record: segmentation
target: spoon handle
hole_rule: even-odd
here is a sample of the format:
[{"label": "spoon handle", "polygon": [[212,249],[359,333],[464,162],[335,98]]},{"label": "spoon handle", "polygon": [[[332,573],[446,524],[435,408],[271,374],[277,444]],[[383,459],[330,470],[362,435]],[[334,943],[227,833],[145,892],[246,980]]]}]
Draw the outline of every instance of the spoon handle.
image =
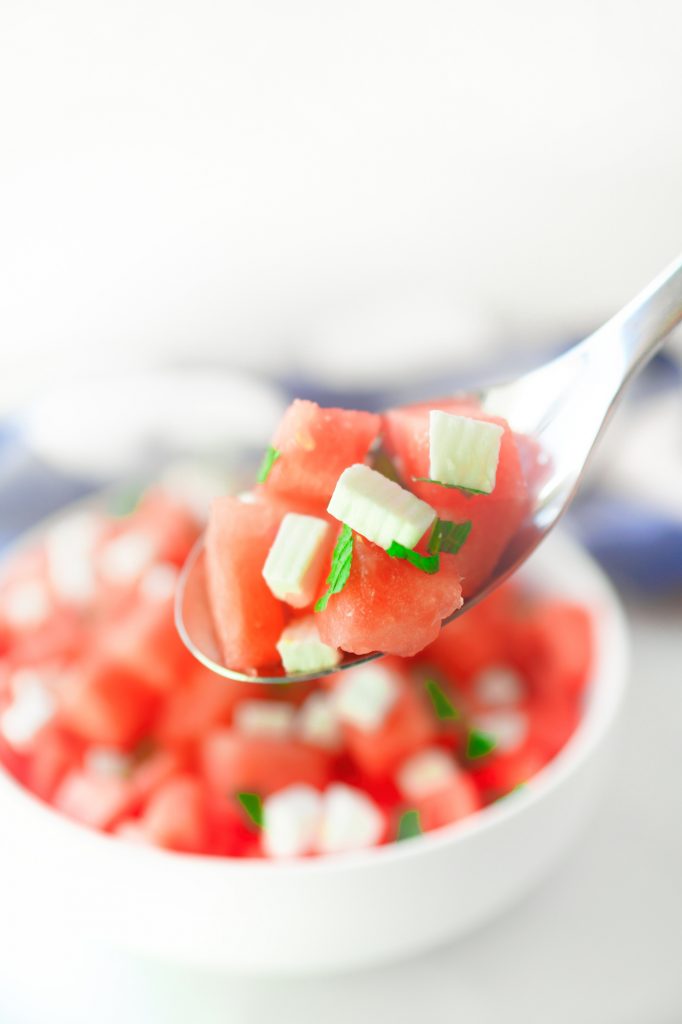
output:
[{"label": "spoon handle", "polygon": [[585,344],[593,349],[608,349],[610,358],[617,362],[612,367],[617,374],[621,388],[653,357],[665,338],[676,325],[682,321],[682,255],[660,274],[638,295],[591,336]]}]

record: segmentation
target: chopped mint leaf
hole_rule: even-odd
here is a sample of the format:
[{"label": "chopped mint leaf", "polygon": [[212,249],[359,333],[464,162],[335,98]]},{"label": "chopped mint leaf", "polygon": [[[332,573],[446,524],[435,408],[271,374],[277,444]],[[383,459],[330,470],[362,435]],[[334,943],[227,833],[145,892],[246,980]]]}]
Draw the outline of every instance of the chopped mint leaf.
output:
[{"label": "chopped mint leaf", "polygon": [[435,680],[427,679],[425,682],[425,687],[431,700],[435,713],[440,720],[456,720],[462,716],[458,710],[452,703],[443,690]]},{"label": "chopped mint leaf", "polygon": [[258,794],[250,792],[241,792],[236,795],[239,802],[251,821],[259,828],[263,828],[263,810],[261,797]]},{"label": "chopped mint leaf", "polygon": [[315,612],[324,611],[331,596],[341,591],[349,578],[352,564],[354,538],[352,529],[344,523],[335,545],[332,557],[331,569],[326,581],[328,588],[324,595],[317,601],[314,607]]},{"label": "chopped mint leaf", "polygon": [[424,482],[435,485],[444,487],[450,489],[455,489],[460,491],[467,496],[471,496],[488,494],[488,492],[465,487],[459,485],[451,484],[429,478],[412,477],[414,482]]},{"label": "chopped mint leaf", "polygon": [[107,503],[107,511],[109,515],[118,518],[122,518],[131,514],[136,508],[139,502],[143,492],[143,488],[131,485],[116,491],[113,493]]},{"label": "chopped mint leaf", "polygon": [[392,557],[406,560],[417,568],[428,574],[433,574],[439,571],[440,563],[439,554],[423,555],[408,548],[396,541],[393,541],[387,550],[387,554]]},{"label": "chopped mint leaf", "polygon": [[264,483],[268,477],[274,464],[281,455],[281,452],[272,446],[269,446],[262,460],[257,476],[257,481],[260,483]]},{"label": "chopped mint leaf", "polygon": [[475,729],[471,729],[468,734],[467,741],[466,756],[470,759],[476,759],[485,756],[494,750],[497,746],[496,741],[491,735]]},{"label": "chopped mint leaf", "polygon": [[465,542],[472,528],[472,522],[455,523],[447,520],[436,519],[431,532],[428,543],[428,549],[431,554],[440,552],[456,554]]},{"label": "chopped mint leaf", "polygon": [[408,810],[402,814],[398,825],[397,840],[399,841],[413,838],[422,834],[421,824],[418,810]]}]

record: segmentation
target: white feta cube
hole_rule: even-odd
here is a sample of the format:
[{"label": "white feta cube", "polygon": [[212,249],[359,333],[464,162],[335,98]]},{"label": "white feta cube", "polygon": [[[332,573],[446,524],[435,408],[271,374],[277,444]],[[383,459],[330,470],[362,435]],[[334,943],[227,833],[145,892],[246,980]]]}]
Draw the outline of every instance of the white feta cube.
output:
[{"label": "white feta cube", "polygon": [[508,753],[517,749],[525,742],[529,729],[528,716],[523,712],[517,710],[510,709],[485,712],[473,716],[472,723],[476,729],[490,736],[495,742],[497,752]]},{"label": "white feta cube", "polygon": [[139,594],[145,601],[162,604],[171,601],[175,595],[179,574],[178,568],[171,563],[157,563],[147,570],[140,581],[139,588]]},{"label": "white feta cube", "polygon": [[30,629],[42,625],[49,616],[53,609],[53,601],[47,586],[40,580],[26,580],[17,582],[7,589],[2,599],[2,611],[5,619],[10,626],[17,629]]},{"label": "white feta cube", "polygon": [[321,747],[330,750],[338,750],[342,744],[342,735],[339,719],[331,695],[323,692],[317,692],[311,694],[304,702],[299,709],[296,716],[296,731],[301,740],[312,745]]},{"label": "white feta cube", "polygon": [[233,718],[234,727],[243,735],[252,737],[257,736],[277,738],[285,738],[293,735],[293,728],[296,711],[293,706],[283,701],[261,700],[242,700],[235,707]]},{"label": "white feta cube", "polygon": [[45,541],[48,575],[51,587],[59,599],[69,603],[84,604],[92,600],[95,594],[96,586],[93,558],[95,545],[102,531],[102,523],[100,518],[91,512],[84,511],[70,515],[55,524],[47,533]]},{"label": "white feta cube", "polygon": [[429,476],[434,481],[488,493],[494,490],[503,429],[500,425],[486,421],[431,409],[429,432],[430,460]]},{"label": "white feta cube", "polygon": [[458,771],[457,765],[450,754],[442,748],[434,747],[416,753],[402,763],[396,775],[396,783],[403,797],[407,800],[418,800],[442,789],[455,777]]},{"label": "white feta cube", "polygon": [[493,708],[513,706],[523,701],[526,695],[525,685],[522,679],[516,671],[506,666],[496,665],[482,670],[476,677],[473,684],[473,690],[475,701],[479,704]]},{"label": "white feta cube", "polygon": [[323,853],[347,852],[372,847],[381,841],[385,828],[385,819],[377,804],[363,791],[341,783],[335,783],[328,787],[324,794],[318,842],[318,850]]},{"label": "white feta cube", "polygon": [[30,669],[18,669],[10,677],[10,691],[13,698],[0,717],[0,730],[7,741],[13,748],[20,751],[29,746],[41,729],[50,722],[56,711],[56,702],[54,696],[46,686],[39,674]]},{"label": "white feta cube", "polygon": [[341,651],[323,643],[320,638],[315,616],[311,615],[293,621],[285,627],[276,646],[286,673],[310,673],[321,672],[335,667],[341,660]]},{"label": "white feta cube", "polygon": [[322,799],[317,790],[307,784],[295,784],[265,798],[263,805],[263,846],[267,855],[274,858],[286,858],[304,855],[313,851],[320,826]]},{"label": "white feta cube", "polygon": [[98,567],[105,582],[112,585],[126,586],[135,583],[152,564],[156,553],[156,547],[153,538],[145,532],[133,530],[127,530],[105,544],[99,555]]},{"label": "white feta cube", "polygon": [[91,747],[84,753],[83,764],[86,771],[98,776],[105,777],[125,778],[132,772],[134,765],[133,757],[115,748],[107,747]]},{"label": "white feta cube", "polygon": [[392,672],[380,663],[370,663],[346,671],[340,679],[333,692],[335,711],[342,722],[356,727],[367,732],[374,732],[380,729],[395,703],[399,692],[396,680]]},{"label": "white feta cube", "polygon": [[355,464],[344,471],[338,480],[328,508],[330,514],[370,541],[387,550],[395,540],[410,550],[414,547],[436,518],[436,511],[409,491],[364,464]]},{"label": "white feta cube", "polygon": [[296,608],[301,608],[311,604],[317,593],[326,566],[331,528],[328,522],[318,517],[289,512],[283,519],[265,562],[262,572],[264,579],[274,596]]}]

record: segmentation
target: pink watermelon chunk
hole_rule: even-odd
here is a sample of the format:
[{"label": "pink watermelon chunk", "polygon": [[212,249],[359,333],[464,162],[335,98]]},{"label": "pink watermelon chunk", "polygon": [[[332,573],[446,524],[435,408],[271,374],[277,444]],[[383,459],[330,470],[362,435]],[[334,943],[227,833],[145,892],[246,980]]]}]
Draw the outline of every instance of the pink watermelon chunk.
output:
[{"label": "pink watermelon chunk", "polygon": [[414,655],[436,638],[443,620],[462,605],[460,577],[455,561],[447,556],[442,558],[440,570],[431,576],[405,561],[390,557],[384,550],[356,535],[350,576],[342,591],[332,596],[325,609],[316,616],[321,638],[325,643],[352,653],[363,654],[377,651],[407,657]]},{"label": "pink watermelon chunk", "polygon": [[319,789],[324,788],[331,776],[332,760],[330,754],[322,749],[294,740],[257,736],[247,737],[229,729],[216,729],[207,735],[201,747],[201,763],[205,779],[212,788],[224,794],[246,791],[254,791],[264,795],[297,783],[306,783]]},{"label": "pink watermelon chunk", "polygon": [[[438,731],[437,721],[423,698],[422,693],[399,659],[386,658],[381,666],[391,672],[397,692],[397,697],[385,720],[377,729],[367,730],[351,724],[344,724],[342,730],[348,751],[362,773],[372,780],[390,778],[402,760],[435,742]],[[327,683],[332,689],[343,680],[338,676],[332,676]]]},{"label": "pink watermelon chunk", "polygon": [[288,497],[296,501],[308,501],[326,508],[341,473],[350,465],[363,461],[380,430],[381,420],[379,416],[365,412],[321,407],[311,401],[295,400],[285,413],[273,438],[272,445],[281,454],[272,467],[265,483],[266,489],[270,492]]},{"label": "pink watermelon chunk", "polygon": [[[453,559],[460,572],[464,597],[474,593],[491,573],[509,541],[524,519],[529,499],[515,438],[505,420],[487,415],[475,405],[459,400],[442,400],[389,411],[384,417],[384,438],[386,446],[407,486],[436,510],[440,518],[457,522],[472,521],[472,529],[465,543],[457,555],[445,557],[448,561]],[[414,480],[429,476],[429,412],[431,408],[497,423],[504,427],[494,491],[488,495],[467,495],[458,490]]]},{"label": "pink watermelon chunk", "polygon": [[446,826],[474,813],[481,808],[482,802],[476,786],[469,775],[460,771],[446,786],[417,800],[414,805],[419,813],[421,825],[424,831],[429,831]]},{"label": "pink watermelon chunk", "polygon": [[206,565],[208,588],[215,630],[226,665],[237,670],[248,670],[279,663],[279,656],[275,646],[285,624],[285,606],[273,596],[262,576],[262,569],[281,520],[281,512],[261,503],[247,504],[228,496],[217,500],[212,504],[206,536]]},{"label": "pink watermelon chunk", "polygon": [[194,776],[184,775],[169,780],[152,796],[143,814],[142,823],[144,834],[151,843],[162,848],[189,853],[197,853],[205,851],[208,845],[209,827],[207,797],[204,786]]}]

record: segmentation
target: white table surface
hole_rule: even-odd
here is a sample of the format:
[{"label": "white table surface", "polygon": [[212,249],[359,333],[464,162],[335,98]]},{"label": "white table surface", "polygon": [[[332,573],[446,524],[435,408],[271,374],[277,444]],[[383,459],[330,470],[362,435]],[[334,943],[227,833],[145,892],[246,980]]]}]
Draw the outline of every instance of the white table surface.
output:
[{"label": "white table surface", "polygon": [[476,934],[412,961],[351,976],[305,980],[249,981],[192,975],[75,948],[65,971],[63,939],[58,958],[48,936],[15,936],[0,953],[0,1019],[3,1024],[190,1024],[288,1024],[340,1024],[382,1021],[437,1024],[458,1022],[530,1024],[678,1024],[682,1019],[682,607],[681,601],[630,608],[634,637],[634,674],[621,724],[620,760],[600,812],[567,861],[522,904]]}]

